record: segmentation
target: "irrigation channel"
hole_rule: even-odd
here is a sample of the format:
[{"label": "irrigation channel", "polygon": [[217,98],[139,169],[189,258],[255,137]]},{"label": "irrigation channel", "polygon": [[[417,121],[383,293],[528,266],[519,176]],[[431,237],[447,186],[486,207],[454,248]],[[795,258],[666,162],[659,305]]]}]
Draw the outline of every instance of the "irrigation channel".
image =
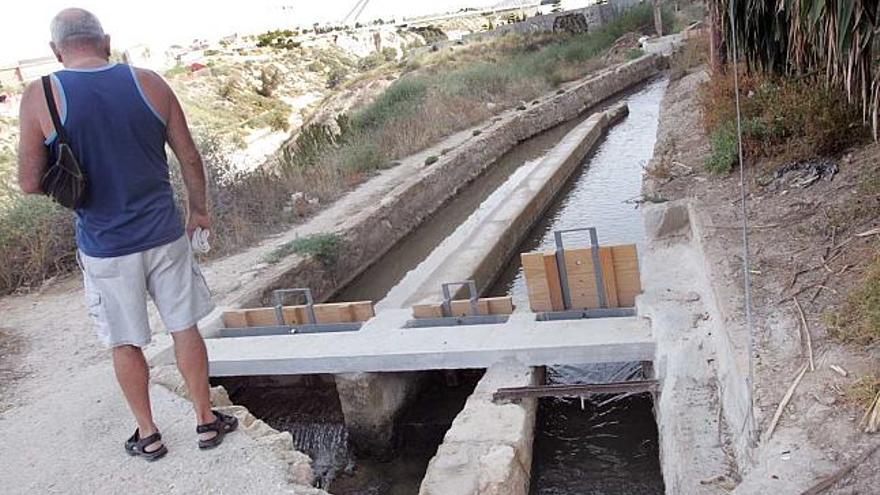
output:
[{"label": "irrigation channel", "polygon": [[[252,413],[277,429],[291,431],[296,448],[311,456],[320,485],[336,495],[416,495],[429,460],[483,373],[478,369],[455,372],[428,372],[421,392],[405,409],[396,424],[393,455],[383,459],[355,459],[348,446],[347,434],[332,376],[237,378],[215,379],[216,383],[226,386],[234,402],[248,407]],[[538,410],[531,494],[638,494],[664,493],[651,396],[639,395],[577,399],[542,399]],[[652,155],[665,79],[657,78],[613,98],[608,104],[625,101],[629,104],[629,117],[611,129],[573,175],[541,220],[534,226],[516,253],[553,248],[553,230],[594,225],[603,244],[642,243],[641,214],[625,201],[640,195],[642,168]],[[482,212],[505,200],[507,182],[535,165],[564,135],[600,107],[517,145],[424,223],[334,297],[337,301],[374,300],[378,310],[403,307],[408,290],[432,269],[432,259],[443,255],[445,240],[460,234]],[[638,363],[619,363],[611,365],[574,367],[548,367],[549,383],[569,383],[625,380],[642,376]],[[519,311],[529,310],[519,255],[514,255],[484,295],[512,295]],[[565,243],[584,245],[584,239],[574,236]]]}]

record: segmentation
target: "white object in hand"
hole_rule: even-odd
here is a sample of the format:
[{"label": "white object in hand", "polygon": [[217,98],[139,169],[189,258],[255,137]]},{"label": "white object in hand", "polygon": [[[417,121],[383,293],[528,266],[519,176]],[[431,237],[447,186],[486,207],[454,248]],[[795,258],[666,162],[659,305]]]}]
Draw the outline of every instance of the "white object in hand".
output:
[{"label": "white object in hand", "polygon": [[201,227],[196,227],[191,238],[191,244],[193,252],[197,254],[207,254],[210,250],[210,246],[209,241],[210,231],[202,229]]}]

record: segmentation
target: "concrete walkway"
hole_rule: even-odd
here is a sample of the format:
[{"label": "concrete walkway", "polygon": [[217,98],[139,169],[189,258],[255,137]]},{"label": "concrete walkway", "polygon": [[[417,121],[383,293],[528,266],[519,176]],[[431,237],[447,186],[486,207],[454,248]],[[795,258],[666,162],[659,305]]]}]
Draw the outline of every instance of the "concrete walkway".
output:
[{"label": "concrete walkway", "polygon": [[652,360],[654,355],[654,344],[650,330],[644,320],[633,317],[537,322],[533,313],[515,313],[506,323],[410,329],[400,328],[409,316],[410,310],[389,310],[372,319],[362,330],[355,332],[208,339],[211,376],[230,376],[399,371],[446,369],[485,368],[507,359],[513,359],[525,366]]}]

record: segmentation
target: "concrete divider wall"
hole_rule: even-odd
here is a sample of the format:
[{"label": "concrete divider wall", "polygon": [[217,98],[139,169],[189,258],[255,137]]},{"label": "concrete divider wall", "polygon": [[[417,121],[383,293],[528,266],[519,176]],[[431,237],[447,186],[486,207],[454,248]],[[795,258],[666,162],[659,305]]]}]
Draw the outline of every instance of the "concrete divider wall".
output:
[{"label": "concrete divider wall", "polygon": [[[475,279],[479,291],[483,291],[507,263],[522,240],[550,205],[556,195],[609,126],[619,121],[626,115],[628,110],[625,104],[619,104],[606,111],[595,114],[574,128],[526,175],[512,185],[511,191],[505,201],[494,208],[477,224],[473,226],[472,235],[461,239],[455,251],[455,255],[443,260],[405,301],[404,306],[436,302],[438,298],[437,288],[445,281]],[[464,295],[464,289],[458,289],[456,296]]]},{"label": "concrete divider wall", "polygon": [[272,290],[285,287],[311,287],[317,300],[325,299],[358,275],[457,193],[459,189],[477,177],[498,158],[519,142],[575,117],[604,100],[658,73],[663,58],[647,55],[585,79],[569,89],[523,111],[504,117],[483,133],[443,157],[420,174],[403,183],[381,202],[347,219],[338,232],[345,240],[337,263],[329,269],[312,260],[294,256],[267,270],[261,284],[248,287],[234,300],[234,305],[244,307],[267,304]]},{"label": "concrete divider wall", "polygon": [[418,495],[526,495],[529,491],[537,400],[533,398],[516,403],[495,403],[492,396],[498,388],[536,385],[543,382],[543,369],[535,369],[511,362],[499,364],[489,368],[444,437],[444,441],[430,462]]}]

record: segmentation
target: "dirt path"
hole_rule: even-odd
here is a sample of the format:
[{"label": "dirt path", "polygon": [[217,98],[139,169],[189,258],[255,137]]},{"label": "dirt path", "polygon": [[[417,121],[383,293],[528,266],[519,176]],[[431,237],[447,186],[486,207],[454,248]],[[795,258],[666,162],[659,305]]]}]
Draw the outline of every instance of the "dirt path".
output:
[{"label": "dirt path", "polygon": [[[858,216],[851,208],[859,202],[858,184],[866,173],[877,173],[880,161],[880,147],[877,143],[854,149],[836,158],[841,170],[832,180],[821,180],[806,188],[796,187],[784,177],[766,182],[774,170],[764,170],[760,163],[749,169],[749,209],[755,325],[756,416],[760,438],[751,460],[739,459],[743,479],[734,493],[799,493],[857,456],[879,440],[860,432],[856,425],[862,413],[847,402],[846,391],[860,377],[880,370],[880,349],[841,344],[829,337],[824,316],[839,307],[848,290],[854,286],[873,255],[877,239],[853,237],[877,225],[877,218]],[[646,195],[669,199],[691,198],[708,226],[703,242],[715,292],[726,318],[723,325],[738,351],[747,352],[747,329],[743,318],[741,241],[738,173],[724,178],[707,174],[702,166],[709,149],[702,127],[697,95],[705,74],[697,72],[670,84],[663,106],[655,155],[646,179]],[[815,357],[815,371],[808,371],[785,411],[775,433],[769,437],[766,433],[777,406],[800,368],[807,362],[805,341],[799,329],[799,317],[791,295],[798,294],[810,329]],[[875,493],[880,483],[880,455],[875,455],[829,493]],[[847,245],[834,260],[823,262],[829,248],[845,241]],[[829,365],[839,365],[848,371],[846,378],[833,371]],[[834,222],[834,218],[846,213],[847,222]],[[759,174],[766,185],[760,187],[755,179]],[[809,266],[817,268],[794,275]]]}]

